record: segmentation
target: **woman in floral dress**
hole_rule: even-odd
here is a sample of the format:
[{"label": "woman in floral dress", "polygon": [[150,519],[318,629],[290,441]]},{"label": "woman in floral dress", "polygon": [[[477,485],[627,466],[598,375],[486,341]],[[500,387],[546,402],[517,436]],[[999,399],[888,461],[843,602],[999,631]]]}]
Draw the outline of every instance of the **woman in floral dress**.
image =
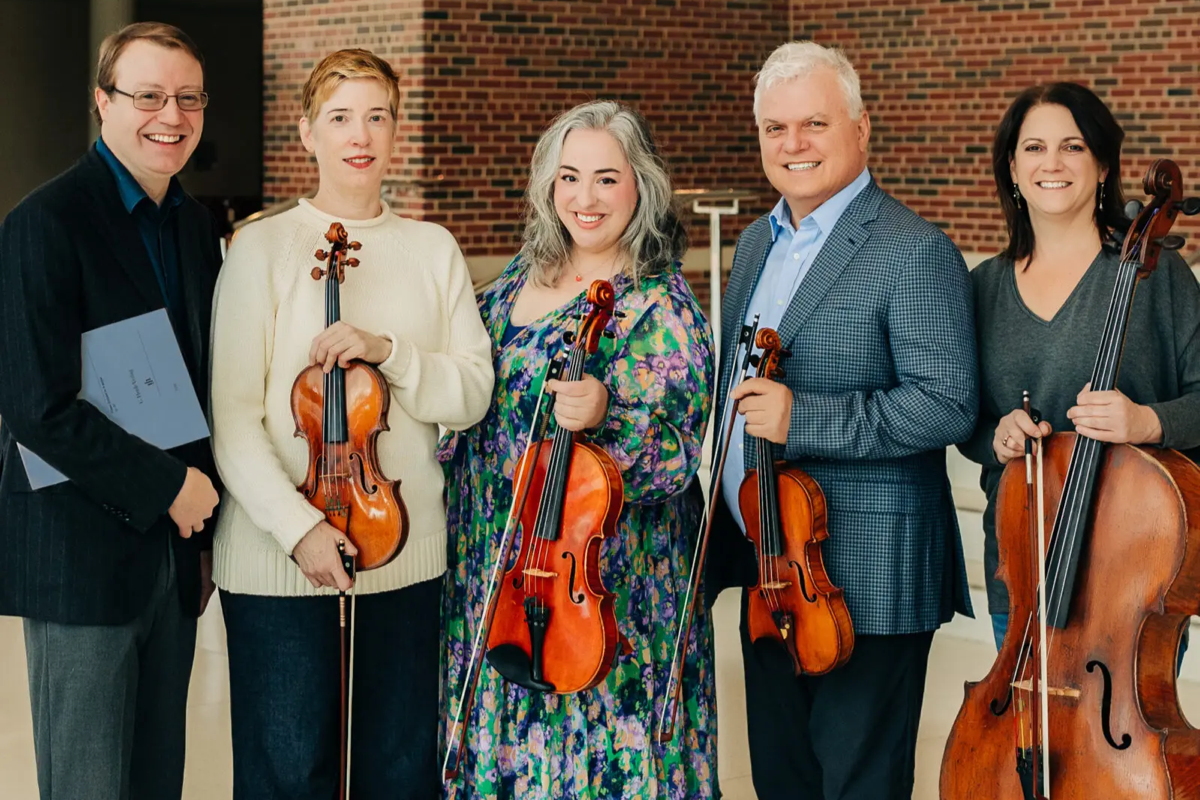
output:
[{"label": "woman in floral dress", "polygon": [[675,738],[663,745],[655,737],[676,635],[682,617],[701,503],[696,477],[709,409],[713,364],[707,323],[678,266],[687,240],[673,207],[670,181],[643,119],[615,102],[594,102],[561,114],[539,141],[532,159],[524,249],[480,300],[481,315],[491,335],[497,381],[491,408],[481,424],[444,440],[441,455],[446,465],[451,565],[443,604],[446,652],[444,733],[451,731],[511,501],[512,475],[529,439],[529,427],[549,359],[566,351],[564,336],[588,310],[586,291],[594,279],[610,280],[616,293],[612,338],[587,360],[582,381],[548,381],[545,388],[556,393],[555,421],[607,450],[622,471],[625,503],[615,537],[603,543],[600,574],[614,595],[618,627],[631,646],[597,688],[567,695],[539,693],[505,681],[488,663],[482,667],[456,780],[447,783],[447,798],[691,800],[716,796],[716,715],[711,623],[701,603],[688,645]]}]

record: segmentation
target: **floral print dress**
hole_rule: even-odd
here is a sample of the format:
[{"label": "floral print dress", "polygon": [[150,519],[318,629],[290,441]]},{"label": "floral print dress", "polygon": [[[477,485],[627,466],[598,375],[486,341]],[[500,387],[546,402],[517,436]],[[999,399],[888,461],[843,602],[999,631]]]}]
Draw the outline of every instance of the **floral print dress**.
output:
[{"label": "floral print dress", "polygon": [[[446,797],[455,799],[584,800],[693,800],[716,796],[717,730],[712,632],[708,611],[699,603],[686,658],[674,740],[663,746],[655,736],[676,634],[682,616],[702,502],[695,479],[709,410],[713,363],[707,322],[677,265],[636,285],[623,275],[612,281],[616,295],[611,344],[586,359],[585,371],[605,384],[610,396],[607,418],[587,439],[605,448],[623,472],[625,504],[613,539],[604,540],[600,574],[615,598],[617,626],[632,647],[598,687],[571,695],[543,694],[507,682],[485,661],[481,671],[456,780],[447,783]],[[496,388],[488,416],[472,429],[445,437],[438,453],[446,467],[450,566],[444,600],[443,735],[455,717],[472,646],[510,506],[512,475],[527,444],[529,426],[549,359],[565,353],[564,336],[590,308],[584,295],[520,330],[503,347],[510,311],[527,277],[518,258],[480,299],[481,316],[493,339]]]}]

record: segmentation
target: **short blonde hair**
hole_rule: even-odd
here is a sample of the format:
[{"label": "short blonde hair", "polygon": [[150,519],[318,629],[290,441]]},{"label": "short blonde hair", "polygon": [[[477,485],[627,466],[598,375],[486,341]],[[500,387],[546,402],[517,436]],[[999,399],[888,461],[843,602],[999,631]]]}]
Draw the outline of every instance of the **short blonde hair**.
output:
[{"label": "short blonde hair", "polygon": [[304,85],[302,92],[302,104],[303,114],[310,122],[314,122],[320,108],[344,81],[355,79],[371,79],[381,82],[388,91],[389,105],[392,117],[396,118],[400,101],[399,78],[389,63],[369,51],[362,49],[343,49],[328,55],[314,68]]},{"label": "short blonde hair", "polygon": [[785,43],[772,52],[755,78],[754,110],[755,118],[759,118],[762,94],[776,85],[806,76],[819,69],[830,69],[835,73],[842,88],[850,118],[860,118],[864,111],[859,76],[844,52],[837,47],[826,47],[811,41]]}]

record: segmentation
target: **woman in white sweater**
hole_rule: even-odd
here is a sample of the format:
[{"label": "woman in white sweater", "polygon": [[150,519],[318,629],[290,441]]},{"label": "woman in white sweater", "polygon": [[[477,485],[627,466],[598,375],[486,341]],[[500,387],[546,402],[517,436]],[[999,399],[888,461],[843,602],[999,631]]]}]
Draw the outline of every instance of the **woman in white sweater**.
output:
[{"label": "woman in white sweater", "polygon": [[[439,226],[396,217],[379,196],[393,145],[400,92],[390,65],[365,50],[344,50],[330,55],[315,68],[304,88],[300,136],[319,166],[319,192],[293,209],[241,230],[220,274],[214,306],[212,400],[214,449],[225,492],[215,539],[214,568],[228,632],[235,799],[329,799],[336,794],[339,740],[338,590],[351,587],[336,550],[341,536],[296,488],[305,478],[309,448],[296,433],[289,400],[294,379],[309,364],[346,365],[355,358],[377,365],[391,392],[388,428],[377,440],[383,475],[399,482],[409,517],[408,544],[391,564],[357,575],[356,686],[371,688],[356,694],[353,721],[352,796],[358,800],[436,797],[440,787],[436,758],[440,591],[447,558],[442,473],[435,456],[439,424],[454,431],[470,427],[487,412],[493,385],[490,340],[480,321],[466,264],[452,235]],[[325,233],[337,220],[362,247],[341,288],[341,322],[324,327],[324,283],[309,276]]]}]

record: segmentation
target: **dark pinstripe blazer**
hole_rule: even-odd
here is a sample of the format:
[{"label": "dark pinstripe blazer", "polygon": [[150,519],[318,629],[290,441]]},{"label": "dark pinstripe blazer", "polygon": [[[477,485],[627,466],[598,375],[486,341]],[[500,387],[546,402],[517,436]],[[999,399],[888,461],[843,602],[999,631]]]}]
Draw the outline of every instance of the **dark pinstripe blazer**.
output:
[{"label": "dark pinstripe blazer", "polygon": [[[173,545],[184,609],[195,616],[199,607],[199,549],[211,546],[210,530],[183,541],[166,513],[182,485],[187,465],[216,477],[208,440],[164,452],[119,429],[90,404],[76,399],[81,383],[80,337],[84,331],[164,307],[161,290],[135,223],[122,204],[114,177],[94,147],[75,165],[25,198],[0,225],[0,509],[0,614],[77,624],[116,624],[132,620],[147,603],[165,548]],[[207,412],[209,327],[213,291],[220,260],[216,224],[207,210],[189,197],[178,210],[180,266],[191,346],[184,354],[203,409]],[[69,477],[71,481],[31,492],[13,436]]]},{"label": "dark pinstripe blazer", "polygon": [[[967,269],[957,249],[939,229],[919,217],[872,183],[854,199],[829,236],[781,320],[779,332],[791,356],[782,363],[794,398],[787,445],[776,447],[776,455],[811,474],[822,487],[828,501],[830,538],[823,546],[826,566],[834,583],[843,588],[855,627],[859,634],[900,634],[934,630],[957,612],[970,613],[960,537],[945,467],[945,447],[970,436],[978,410],[978,385],[971,289]],[[763,215],[740,236],[724,300],[717,419],[725,420],[725,401],[738,332],[772,242],[769,218]],[[755,556],[721,500],[716,519],[707,580],[710,603],[722,588],[754,581]],[[753,466],[754,445],[745,437],[746,466]]]}]

